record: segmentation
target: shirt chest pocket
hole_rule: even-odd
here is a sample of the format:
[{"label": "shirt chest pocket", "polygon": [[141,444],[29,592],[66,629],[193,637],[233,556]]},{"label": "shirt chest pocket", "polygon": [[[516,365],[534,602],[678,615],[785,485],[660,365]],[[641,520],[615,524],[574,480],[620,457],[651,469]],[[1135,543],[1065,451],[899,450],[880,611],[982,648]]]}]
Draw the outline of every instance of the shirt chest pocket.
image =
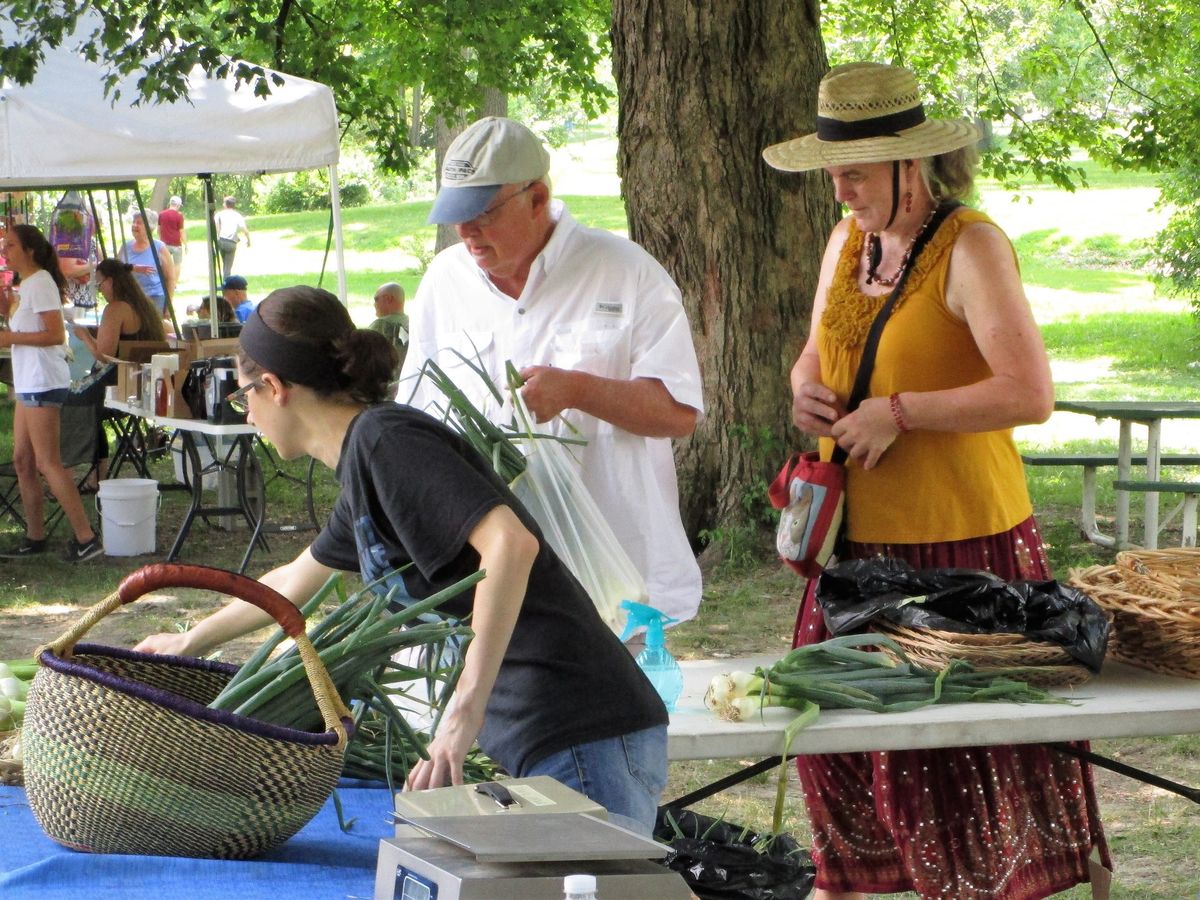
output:
[{"label": "shirt chest pocket", "polygon": [[556,331],[551,344],[552,366],[584,371],[601,376],[614,378],[625,377],[628,366],[628,326],[622,321],[600,321],[590,319],[560,326]]}]

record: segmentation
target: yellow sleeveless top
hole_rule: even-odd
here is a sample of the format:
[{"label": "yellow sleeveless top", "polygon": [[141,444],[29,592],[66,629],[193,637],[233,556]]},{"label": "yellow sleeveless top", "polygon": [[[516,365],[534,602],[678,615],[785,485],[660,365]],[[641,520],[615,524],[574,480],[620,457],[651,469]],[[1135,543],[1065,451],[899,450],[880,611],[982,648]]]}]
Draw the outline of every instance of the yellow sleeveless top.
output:
[{"label": "yellow sleeveless top", "polygon": [[[847,536],[851,541],[869,543],[934,543],[981,537],[1006,531],[1028,518],[1032,512],[1022,464],[1009,429],[982,433],[954,433],[918,430],[899,435],[874,468],[866,472],[853,460],[848,462],[846,508]],[[881,336],[868,396],[886,397],[895,392],[937,391],[975,383],[992,375],[966,324],[950,312],[945,303],[945,288],[952,247],[963,228],[975,222],[995,223],[978,211],[961,207],[944,222],[919,256]],[[822,381],[845,401],[850,393],[868,330],[888,295],[870,297],[858,290],[857,271],[865,235],[851,219],[849,235],[841,254],[817,335]],[[832,439],[820,440],[822,459],[830,459],[834,447]]]}]

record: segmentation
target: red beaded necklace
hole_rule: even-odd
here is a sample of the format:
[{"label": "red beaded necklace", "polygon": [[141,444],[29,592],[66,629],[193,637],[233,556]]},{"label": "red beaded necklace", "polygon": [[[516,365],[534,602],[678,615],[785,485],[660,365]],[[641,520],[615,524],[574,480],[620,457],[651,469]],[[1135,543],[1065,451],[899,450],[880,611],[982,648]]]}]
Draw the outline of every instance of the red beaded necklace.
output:
[{"label": "red beaded necklace", "polygon": [[887,288],[895,285],[909,262],[913,249],[917,241],[929,225],[937,209],[936,204],[930,211],[926,219],[912,237],[896,270],[890,278],[879,275],[877,270],[882,258],[882,246],[878,234],[873,232],[868,235],[864,249],[867,266],[867,277],[865,282],[869,285],[875,283]]}]

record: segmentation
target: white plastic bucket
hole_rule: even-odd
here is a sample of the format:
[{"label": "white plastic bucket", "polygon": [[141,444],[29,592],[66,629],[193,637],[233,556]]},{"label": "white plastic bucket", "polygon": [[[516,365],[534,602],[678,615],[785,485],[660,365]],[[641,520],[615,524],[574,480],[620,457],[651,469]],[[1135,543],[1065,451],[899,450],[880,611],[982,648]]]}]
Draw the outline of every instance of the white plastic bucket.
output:
[{"label": "white plastic bucket", "polygon": [[120,478],[99,481],[97,507],[100,513],[104,551],[107,556],[133,556],[155,552],[156,544],[156,523],[159,492],[157,482],[152,479]]}]

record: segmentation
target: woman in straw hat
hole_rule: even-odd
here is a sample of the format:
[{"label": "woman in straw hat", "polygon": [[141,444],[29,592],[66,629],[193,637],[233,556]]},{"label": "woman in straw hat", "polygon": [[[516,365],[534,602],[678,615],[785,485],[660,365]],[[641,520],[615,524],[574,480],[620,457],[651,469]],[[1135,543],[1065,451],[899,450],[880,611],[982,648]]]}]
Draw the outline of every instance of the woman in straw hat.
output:
[{"label": "woman in straw hat", "polygon": [[[813,310],[814,327],[791,373],[794,424],[820,440],[823,458],[830,458],[835,442],[848,452],[844,557],[898,556],[917,567],[985,568],[1008,580],[1051,577],[1011,433],[1015,425],[1044,421],[1052,411],[1053,389],[1045,351],[1021,284],[1013,249],[1002,232],[981,212],[953,207],[916,257],[880,340],[867,398],[852,413],[845,408],[870,325],[906,268],[914,246],[939,207],[971,194],[977,132],[970,123],[926,118],[914,76],[900,67],[863,63],[835,67],[820,83],[816,133],[766,148],[764,159],[785,172],[825,169],[849,215],[836,226],[825,250]],[[813,829],[818,896],[826,899],[915,889],[924,898],[1039,898],[1089,880],[1092,852],[1111,869],[1088,766],[1040,745],[800,757],[800,776]],[[810,644],[829,637],[810,584],[797,620],[796,644]]]}]

